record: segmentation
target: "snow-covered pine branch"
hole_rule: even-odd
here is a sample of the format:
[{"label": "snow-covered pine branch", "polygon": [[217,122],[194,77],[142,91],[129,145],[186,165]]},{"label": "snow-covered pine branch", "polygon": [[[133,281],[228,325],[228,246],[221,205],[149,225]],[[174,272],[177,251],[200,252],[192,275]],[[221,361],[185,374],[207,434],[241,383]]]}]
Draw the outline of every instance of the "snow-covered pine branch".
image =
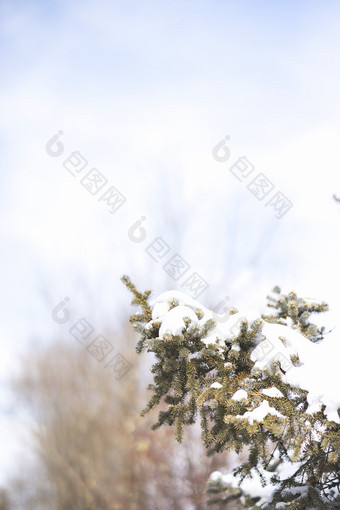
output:
[{"label": "snow-covered pine branch", "polygon": [[326,304],[311,303],[291,293],[283,295],[278,288],[274,289],[275,297],[270,297],[270,308],[276,310],[271,315],[263,316],[253,311],[231,309],[227,315],[219,316],[188,296],[178,291],[165,292],[149,303],[150,290],[143,294],[138,292],[128,278],[122,279],[135,296],[133,303],[141,305],[143,313],[131,317],[131,322],[140,334],[137,351],[153,352],[157,360],[152,369],[154,381],[150,388],[152,395],[144,413],[157,405],[160,410],[155,428],[168,424],[176,426],[176,438],[181,441],[183,426],[194,423],[199,413],[203,439],[209,455],[225,450],[246,453],[247,459],[230,474],[212,473],[207,489],[212,501],[227,502],[234,498],[243,509],[279,510],[284,508],[307,510],[329,508],[337,508],[340,503],[340,394],[338,390],[340,379],[334,332],[323,339],[323,330],[310,322],[310,315],[328,310]]}]

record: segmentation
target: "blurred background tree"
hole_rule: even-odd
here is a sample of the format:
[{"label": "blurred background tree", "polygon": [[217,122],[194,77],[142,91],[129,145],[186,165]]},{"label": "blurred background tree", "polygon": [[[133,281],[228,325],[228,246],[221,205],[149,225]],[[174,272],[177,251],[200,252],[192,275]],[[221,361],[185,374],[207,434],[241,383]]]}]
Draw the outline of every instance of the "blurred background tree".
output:
[{"label": "blurred background tree", "polygon": [[[142,356],[132,358],[131,353],[134,348],[135,338],[127,326],[119,339],[115,334],[115,349],[133,361],[131,370],[120,380],[116,380],[111,372],[96,360],[84,346],[59,341],[48,347],[40,348],[32,360],[32,355],[23,360],[23,373],[14,381],[13,388],[18,401],[21,419],[27,420],[32,432],[33,451],[37,455],[30,468],[18,469],[18,475],[12,479],[0,509],[51,510],[160,510],[165,508],[175,510],[193,509],[202,510],[206,508],[205,484],[210,472],[228,464],[226,453],[214,459],[207,458],[200,440],[200,430],[194,427],[188,429],[183,446],[178,444],[170,427],[155,431],[150,430],[155,415],[141,418],[140,414],[147,397],[144,392],[148,361]],[[106,334],[107,338],[113,338],[112,334]]]}]

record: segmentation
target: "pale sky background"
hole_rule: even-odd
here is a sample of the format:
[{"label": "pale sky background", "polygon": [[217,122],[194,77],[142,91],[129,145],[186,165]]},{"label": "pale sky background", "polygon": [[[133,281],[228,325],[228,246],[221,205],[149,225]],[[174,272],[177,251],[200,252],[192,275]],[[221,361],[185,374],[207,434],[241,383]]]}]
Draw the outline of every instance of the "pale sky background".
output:
[{"label": "pale sky background", "polygon": [[[50,342],[67,331],[51,320],[51,310],[66,296],[70,298],[73,317],[86,316],[99,332],[109,326],[115,328],[129,311],[130,298],[118,278],[127,272],[140,289],[153,288],[156,294],[171,288],[185,291],[183,276],[178,282],[168,280],[161,264],[154,262],[144,250],[157,237],[162,237],[171,249],[164,262],[178,251],[191,267],[187,276],[197,270],[210,285],[200,298],[204,305],[213,307],[227,295],[233,305],[263,310],[267,293],[276,283],[286,291],[296,289],[301,295],[330,302],[331,310],[325,322],[330,328],[339,324],[340,204],[333,202],[332,193],[340,193],[340,3],[335,1],[110,1],[0,1],[0,154],[2,185],[0,189],[0,271],[2,290],[0,295],[1,375],[1,442],[0,483],[8,477],[26,435],[6,395],[6,380],[19,368],[19,354],[29,348],[34,356],[34,342]],[[87,171],[96,167],[108,180],[107,188],[115,185],[126,198],[126,203],[113,215],[63,167],[63,161],[76,150],[88,161]],[[285,194],[294,205],[281,220],[246,188],[250,179],[240,183],[228,169],[242,155],[255,166],[254,176],[262,171],[276,187],[268,199],[278,190]],[[211,151],[225,135],[229,136],[230,159],[222,164],[214,159]],[[61,129],[64,153],[55,159],[47,154],[44,146]],[[145,240],[137,244],[128,237],[128,229],[144,215]]]}]

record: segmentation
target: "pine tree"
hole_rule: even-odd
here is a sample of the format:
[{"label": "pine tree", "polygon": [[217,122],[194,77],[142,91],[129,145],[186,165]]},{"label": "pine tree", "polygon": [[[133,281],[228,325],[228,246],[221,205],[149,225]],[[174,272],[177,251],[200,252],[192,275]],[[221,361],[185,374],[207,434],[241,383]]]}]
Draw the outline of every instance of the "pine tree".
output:
[{"label": "pine tree", "polygon": [[[316,355],[315,346],[321,343],[326,335],[324,327],[319,327],[310,320],[311,314],[318,314],[329,309],[325,303],[312,303],[299,297],[294,292],[284,295],[277,286],[268,300],[271,314],[251,318],[232,308],[227,318],[221,318],[192,299],[177,291],[164,293],[152,302],[149,301],[151,290],[140,294],[128,277],[124,276],[122,280],[134,296],[132,303],[141,307],[141,313],[130,316],[130,321],[141,337],[137,345],[137,354],[145,351],[154,353],[155,362],[152,368],[153,384],[149,385],[151,396],[141,415],[155,407],[159,408],[158,419],[152,429],[167,425],[174,426],[177,440],[182,441],[183,427],[194,423],[199,416],[203,439],[208,455],[230,450],[246,455],[246,460],[234,469],[233,474],[212,473],[207,485],[208,502],[222,507],[234,500],[241,510],[318,510],[340,508],[340,414],[324,401],[312,402],[312,394],[300,385],[291,383],[288,375],[305,365],[309,353]],[[247,490],[257,478],[257,490]]]}]

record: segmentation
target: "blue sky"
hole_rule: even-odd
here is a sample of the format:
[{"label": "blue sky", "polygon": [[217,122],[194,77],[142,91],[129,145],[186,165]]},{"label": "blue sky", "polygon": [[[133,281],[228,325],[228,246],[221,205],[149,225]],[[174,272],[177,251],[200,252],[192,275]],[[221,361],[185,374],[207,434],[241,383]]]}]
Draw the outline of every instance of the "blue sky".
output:
[{"label": "blue sky", "polygon": [[[115,326],[128,308],[129,299],[118,278],[128,272],[141,288],[152,287],[157,294],[172,287],[185,291],[182,282],[167,278],[163,268],[146,254],[146,246],[159,236],[209,283],[202,300],[207,307],[217,304],[226,294],[238,306],[262,308],[267,292],[277,283],[287,290],[296,289],[306,296],[331,302],[330,326],[334,326],[339,313],[338,282],[340,207],[332,201],[332,193],[340,194],[339,163],[340,93],[340,4],[334,1],[265,1],[125,2],[84,1],[32,2],[0,1],[0,153],[2,185],[0,191],[0,273],[4,292],[0,298],[0,332],[3,346],[2,379],[3,383],[19,365],[19,354],[36,339],[49,342],[61,335],[49,312],[65,296],[71,296],[74,313],[85,314],[100,327]],[[113,216],[64,169],[63,163],[67,155],[78,150],[88,162],[88,169],[97,168],[128,200]],[[249,192],[248,182],[239,182],[228,169],[240,156],[244,156],[294,203],[292,209],[281,219]],[[223,164],[213,160],[212,149],[227,134],[230,138],[230,159]],[[58,159],[46,154],[45,144],[61,129],[65,153]],[[144,214],[147,239],[142,243],[133,243],[126,232]],[[14,418],[4,418],[3,434],[7,433],[9,455],[19,444],[11,434]],[[0,480],[7,471],[6,463],[0,465]]]}]

